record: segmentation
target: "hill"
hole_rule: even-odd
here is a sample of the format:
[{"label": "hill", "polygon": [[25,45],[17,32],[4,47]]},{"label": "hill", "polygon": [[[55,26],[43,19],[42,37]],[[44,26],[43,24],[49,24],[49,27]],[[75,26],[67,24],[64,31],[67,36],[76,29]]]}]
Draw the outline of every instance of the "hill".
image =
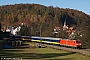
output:
[{"label": "hill", "polygon": [[[22,23],[26,24],[24,25],[28,27],[27,31],[24,32],[28,34],[25,35],[30,35],[39,36],[40,34],[40,26],[41,28],[41,35],[44,36],[49,36],[54,37],[54,33],[53,35],[54,29],[55,27],[59,27],[60,29],[60,30],[57,37],[67,38],[68,36],[67,32],[65,31],[63,31],[63,26],[65,21],[66,21],[66,25],[68,25],[68,27],[73,27],[76,32],[77,38],[82,40],[84,48],[85,47],[90,47],[89,45],[90,43],[90,39],[89,41],[90,37],[89,38],[90,33],[89,35],[90,29],[90,16],[81,11],[80,11],[73,9],[67,8],[65,9],[57,7],[49,6],[48,7],[43,5],[37,4],[17,4],[13,5],[6,5],[0,6],[0,21],[2,25],[2,27],[15,26],[20,25]],[[82,35],[84,36],[79,36]]]}]

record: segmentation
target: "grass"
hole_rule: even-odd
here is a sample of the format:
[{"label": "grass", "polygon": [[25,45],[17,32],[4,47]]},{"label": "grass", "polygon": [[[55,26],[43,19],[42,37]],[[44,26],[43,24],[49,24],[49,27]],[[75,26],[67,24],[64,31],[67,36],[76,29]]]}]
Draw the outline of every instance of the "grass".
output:
[{"label": "grass", "polygon": [[[20,58],[27,59],[31,59],[36,60],[34,59],[38,60],[36,59],[40,60],[44,60],[42,59],[47,60],[51,60],[49,59],[54,60],[90,60],[90,58],[86,56],[84,56],[78,53],[73,52],[69,52],[61,50],[59,50],[47,47],[43,48],[38,48],[32,47],[32,48],[29,46],[35,46],[36,44],[32,42],[28,42],[28,44],[26,41],[25,45],[29,47],[24,47],[26,46],[22,47],[18,47],[13,49],[0,49],[0,55],[3,59],[4,57],[9,58]],[[1,43],[1,42],[0,41],[0,43]]]},{"label": "grass", "polygon": [[3,42],[4,41],[0,40],[0,49],[4,48],[3,47]]}]

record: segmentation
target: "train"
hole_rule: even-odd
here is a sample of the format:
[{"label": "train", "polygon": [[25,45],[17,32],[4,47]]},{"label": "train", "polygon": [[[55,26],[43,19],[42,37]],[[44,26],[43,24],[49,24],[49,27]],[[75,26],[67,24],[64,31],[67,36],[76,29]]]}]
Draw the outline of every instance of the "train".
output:
[{"label": "train", "polygon": [[32,36],[31,39],[31,41],[44,43],[56,45],[68,47],[79,48],[83,47],[82,46],[82,44],[80,40],[70,39],[66,39],[58,38],[46,37],[38,37]]},{"label": "train", "polygon": [[10,39],[18,40],[25,41],[29,41],[36,42],[44,44],[45,43],[46,44],[50,44],[62,46],[69,47],[77,48],[81,48],[82,46],[82,44],[80,40],[70,39],[57,38],[49,37],[43,37],[29,36],[9,36]]}]

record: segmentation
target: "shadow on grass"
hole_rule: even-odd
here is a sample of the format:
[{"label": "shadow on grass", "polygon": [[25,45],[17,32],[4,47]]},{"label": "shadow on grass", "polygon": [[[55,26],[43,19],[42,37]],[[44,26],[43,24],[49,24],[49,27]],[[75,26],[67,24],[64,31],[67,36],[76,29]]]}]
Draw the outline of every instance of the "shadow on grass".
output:
[{"label": "shadow on grass", "polygon": [[[39,52],[35,53],[30,52],[32,53],[29,52],[25,53],[17,53],[19,52],[23,51],[21,50],[23,49],[19,50],[20,48],[18,49],[0,49],[0,57],[1,57],[5,58],[3,57],[10,58],[17,58],[30,59],[47,59],[51,60],[49,59],[57,60],[72,60],[73,58],[74,57],[69,58],[65,56],[75,54],[75,52],[71,52],[63,53],[37,53]],[[21,48],[26,48],[28,48],[28,44],[24,44],[24,46],[23,44]],[[66,57],[64,58],[60,58],[60,57],[64,56]],[[56,58],[57,56],[58,58]],[[15,54],[15,52],[16,52],[16,53]],[[54,58],[55,58],[56,59],[54,59]]]},{"label": "shadow on grass", "polygon": [[25,49],[30,47],[29,44],[23,44],[20,46],[13,47],[16,48],[17,50],[17,48],[21,49]]},{"label": "shadow on grass", "polygon": [[[73,58],[61,58],[59,59],[47,59],[50,60],[73,60]],[[43,59],[42,58],[42,60],[43,60]]]},{"label": "shadow on grass", "polygon": [[[14,58],[12,57],[17,58],[30,59],[47,59],[45,58],[50,59],[51,59],[55,57],[60,57],[70,55],[75,54],[75,52],[70,52],[68,53],[9,53],[4,56],[11,58]],[[71,58],[67,58],[68,60],[73,59],[73,57]],[[64,60],[66,59],[61,59]],[[55,58],[55,60],[56,60],[56,59]]]}]

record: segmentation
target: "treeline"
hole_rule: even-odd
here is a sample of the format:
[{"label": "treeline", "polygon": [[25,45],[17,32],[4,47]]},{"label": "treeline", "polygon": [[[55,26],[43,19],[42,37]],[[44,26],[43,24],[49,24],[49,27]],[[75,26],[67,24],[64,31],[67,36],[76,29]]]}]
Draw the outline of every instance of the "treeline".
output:
[{"label": "treeline", "polygon": [[[54,34],[53,34],[55,26],[59,26],[60,27],[60,31],[58,37],[66,38],[69,36],[65,36],[68,34],[66,32],[61,29],[63,29],[62,27],[64,24],[65,19],[66,21],[66,25],[67,23],[68,27],[74,27],[74,30],[75,28],[77,32],[77,36],[79,34],[83,34],[84,36],[82,37],[78,36],[78,39],[81,39],[83,43],[83,46],[86,47],[90,48],[90,39],[89,41],[90,37],[89,38],[90,34],[89,36],[90,28],[90,16],[81,11],[76,10],[67,8],[65,9],[57,7],[49,6],[48,7],[43,5],[37,4],[17,4],[13,5],[6,5],[0,6],[0,21],[2,25],[2,27],[15,26],[21,25],[22,22],[23,24],[24,22],[25,26],[24,25],[20,34],[25,35],[29,35],[40,36],[40,29],[41,31],[41,35],[44,36],[54,37]],[[24,33],[22,32],[25,31]],[[24,30],[25,29],[27,30]]]}]

